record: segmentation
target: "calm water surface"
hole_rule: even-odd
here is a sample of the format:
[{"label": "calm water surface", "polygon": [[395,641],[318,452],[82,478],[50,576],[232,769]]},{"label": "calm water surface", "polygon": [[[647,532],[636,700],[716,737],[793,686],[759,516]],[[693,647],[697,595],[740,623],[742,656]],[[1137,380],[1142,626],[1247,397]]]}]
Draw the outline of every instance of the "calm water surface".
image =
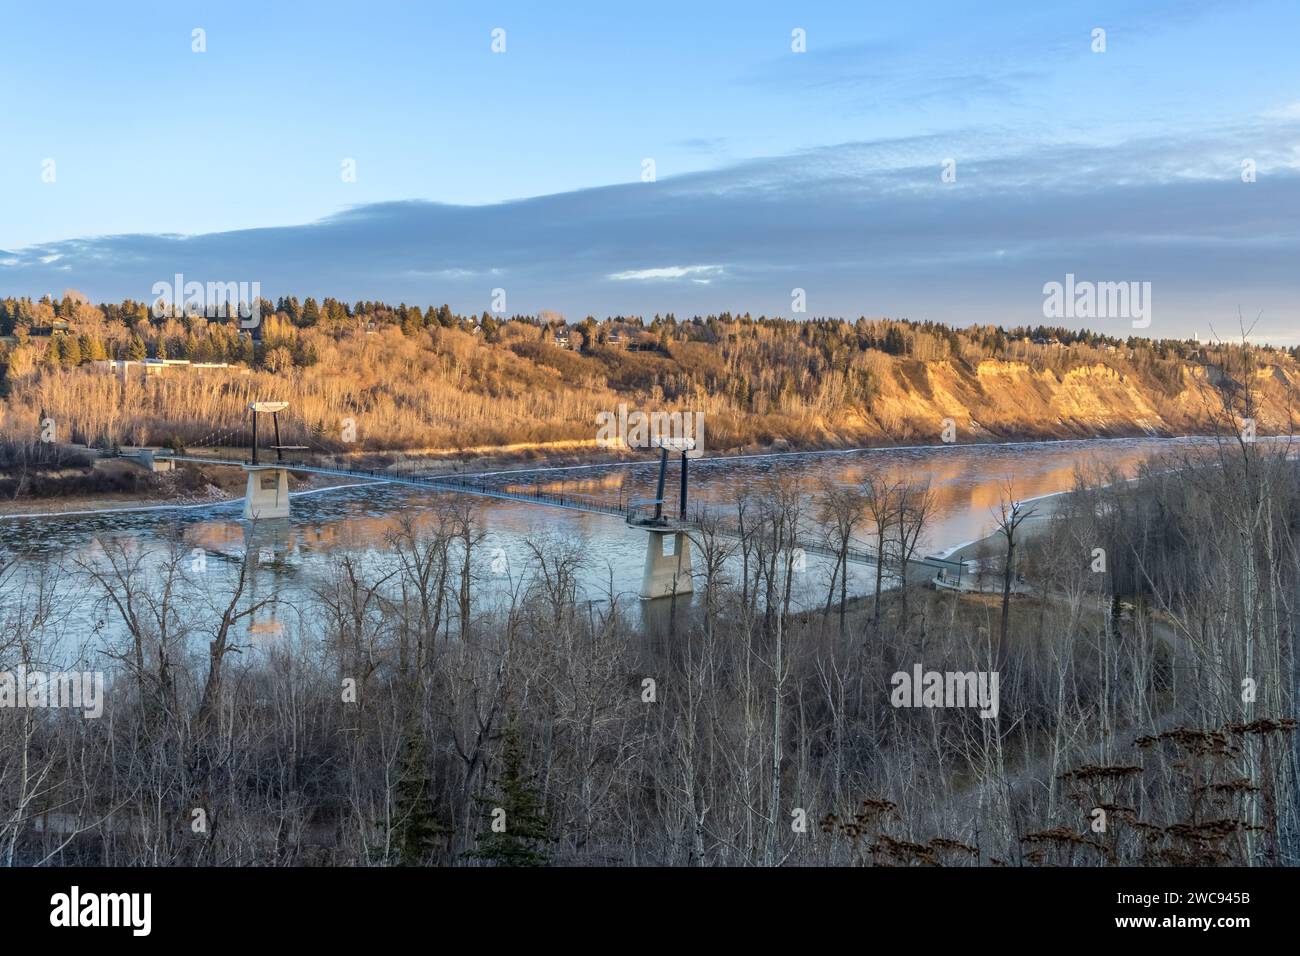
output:
[{"label": "calm water surface", "polygon": [[[251,533],[241,518],[242,502],[187,508],[0,520],[0,555],[25,554],[27,566],[62,569],[63,595],[74,628],[112,627],[112,619],[76,572],[77,565],[102,557],[99,541],[120,541],[158,561],[166,553],[169,539],[178,539],[187,553],[203,555],[205,585],[215,593],[235,574],[246,549],[260,556],[252,577],[251,600],[273,597],[277,603],[259,616],[284,620],[309,592],[324,583],[339,554],[353,551],[375,571],[392,569],[394,557],[387,541],[402,513],[427,511],[445,496],[408,486],[369,484],[294,495],[291,519],[262,523]],[[1139,463],[1156,453],[1208,443],[1209,439],[1125,439],[999,445],[937,446],[692,461],[690,503],[731,510],[740,496],[774,478],[814,493],[825,481],[854,484],[871,469],[891,476],[930,480],[938,508],[920,552],[936,554],[991,532],[994,512],[1009,479],[1021,500],[1070,489],[1077,467],[1109,466],[1131,475]],[[611,590],[619,601],[635,607],[647,537],[618,518],[480,497],[485,535],[477,565],[476,601],[482,606],[501,600],[530,572],[528,542],[561,541],[577,545],[583,557],[581,582],[588,600],[608,600]],[[564,492],[618,504],[654,495],[657,463],[490,473],[483,480],[500,487]],[[807,604],[824,601],[829,563],[810,557],[800,596]],[[873,574],[868,568],[854,568],[849,587],[869,594]],[[677,474],[675,463],[668,479],[675,499]]]}]

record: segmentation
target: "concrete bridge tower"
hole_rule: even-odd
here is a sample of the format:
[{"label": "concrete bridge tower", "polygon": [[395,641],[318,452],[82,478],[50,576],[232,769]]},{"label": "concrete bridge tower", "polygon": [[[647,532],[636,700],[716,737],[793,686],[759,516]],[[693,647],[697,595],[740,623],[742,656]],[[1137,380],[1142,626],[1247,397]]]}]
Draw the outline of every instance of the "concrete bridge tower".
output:
[{"label": "concrete bridge tower", "polygon": [[[633,504],[654,504],[653,516],[629,522],[647,532],[647,546],[640,597],[644,600],[692,594],[693,589],[691,540],[687,532],[687,453],[694,445],[689,439],[666,439],[656,442],[662,450],[656,496],[652,499]],[[674,521],[664,514],[664,492],[670,448],[681,451],[681,478],[678,519]]]},{"label": "concrete bridge tower", "polygon": [[282,446],[280,442],[278,423],[278,413],[288,407],[288,402],[250,402],[248,407],[252,413],[252,454],[251,463],[244,466],[247,476],[244,517],[250,520],[266,520],[289,517],[290,509],[288,486],[288,471],[276,464],[263,464],[259,462],[257,419],[258,413],[271,413],[274,425],[276,458],[278,462],[282,461]]},{"label": "concrete bridge tower", "polygon": [[691,543],[689,536],[683,531],[664,532],[651,530],[648,535],[647,549],[640,597],[647,600],[662,597],[693,594]]}]

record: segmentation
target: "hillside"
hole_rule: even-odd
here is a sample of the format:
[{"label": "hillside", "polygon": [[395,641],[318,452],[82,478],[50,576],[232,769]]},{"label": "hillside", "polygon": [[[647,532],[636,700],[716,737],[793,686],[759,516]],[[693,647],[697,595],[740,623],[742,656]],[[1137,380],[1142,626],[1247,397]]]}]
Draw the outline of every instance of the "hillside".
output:
[{"label": "hillside", "polygon": [[[220,431],[243,428],[246,403],[255,399],[288,399],[284,440],[335,451],[413,451],[541,453],[553,448],[579,452],[595,443],[597,414],[619,408],[703,412],[708,453],[936,441],[950,418],[959,441],[1198,433],[1223,428],[1223,395],[1256,420],[1259,433],[1291,432],[1300,375],[1296,354],[1280,349],[1117,338],[1057,329],[952,328],[887,320],[785,320],[723,315],[678,322],[673,316],[566,324],[560,317],[461,317],[442,309],[308,300],[263,304],[268,315],[253,337],[226,321],[193,316],[154,318],[137,303],[95,307],[69,300],[61,304],[4,300],[0,317],[12,333],[0,347],[0,432],[10,440],[33,440],[42,417],[57,423],[59,440],[96,444],[206,444]],[[226,367],[168,366],[145,375],[142,358],[228,363]],[[137,361],[124,369],[105,366],[109,359]],[[43,312],[50,325],[43,336],[35,323]]]}]

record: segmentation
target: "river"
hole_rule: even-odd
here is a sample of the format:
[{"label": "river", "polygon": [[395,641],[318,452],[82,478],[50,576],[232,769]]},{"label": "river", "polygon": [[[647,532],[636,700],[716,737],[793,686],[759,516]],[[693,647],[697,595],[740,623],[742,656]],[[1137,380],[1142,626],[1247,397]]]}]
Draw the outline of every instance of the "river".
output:
[{"label": "river", "polygon": [[[265,620],[282,620],[302,596],[325,580],[339,552],[353,551],[374,570],[391,569],[396,559],[386,540],[401,514],[428,510],[441,495],[412,487],[387,484],[367,484],[295,494],[290,519],[259,524],[251,538],[238,501],[191,507],[0,519],[0,554],[8,561],[21,552],[28,568],[62,569],[69,619],[92,631],[112,619],[75,571],[79,562],[95,561],[101,541],[117,541],[159,560],[175,538],[212,587],[234,576],[246,548],[257,555],[251,589],[254,599],[273,597],[276,603],[260,616]],[[1068,491],[1079,467],[1107,466],[1131,475],[1139,463],[1157,453],[1208,444],[1211,439],[1124,439],[913,447],[707,459],[691,462],[690,502],[721,510],[733,508],[739,496],[772,477],[811,493],[825,482],[854,483],[873,468],[893,477],[930,480],[937,508],[917,554],[939,554],[991,532],[994,513],[1009,481],[1020,500]],[[586,599],[636,606],[647,536],[616,518],[506,500],[479,498],[485,535],[476,564],[475,602],[482,608],[504,599],[530,571],[529,542],[562,541],[577,547],[583,559],[579,581]],[[619,503],[653,496],[657,463],[520,470],[490,473],[481,480],[501,486],[588,495],[604,502]],[[799,604],[816,605],[825,599],[829,562],[810,557],[799,588]],[[854,567],[849,592],[870,593],[872,574],[867,567]],[[676,463],[668,479],[676,482]]]}]

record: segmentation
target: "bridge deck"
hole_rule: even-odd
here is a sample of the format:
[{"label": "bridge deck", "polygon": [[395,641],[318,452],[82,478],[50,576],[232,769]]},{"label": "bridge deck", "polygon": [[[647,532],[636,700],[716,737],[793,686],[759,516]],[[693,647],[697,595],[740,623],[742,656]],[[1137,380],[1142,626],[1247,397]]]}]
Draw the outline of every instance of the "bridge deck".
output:
[{"label": "bridge deck", "polygon": [[[598,514],[625,516],[624,509],[582,497],[541,492],[519,492],[496,489],[454,477],[433,478],[395,474],[391,472],[366,469],[347,469],[291,462],[259,461],[258,467],[278,468],[293,472],[326,475],[400,484],[441,491],[465,493],[486,497],[527,502]],[[159,454],[155,457],[171,460],[240,467],[253,467],[250,461],[187,455]]]},{"label": "bridge deck", "polygon": [[[668,518],[656,523],[634,519],[643,500],[624,508],[599,502],[586,497],[542,492],[525,492],[496,489],[455,476],[431,477],[412,476],[367,469],[349,469],[282,461],[259,461],[257,465],[300,473],[316,474],[392,483],[440,491],[537,504],[583,512],[622,517],[630,526],[649,531],[697,533],[703,530],[701,522]],[[251,468],[252,461],[154,452],[157,459]],[[932,557],[923,557],[910,560],[909,565],[941,570],[959,571],[961,562]],[[872,550],[850,548],[846,557],[850,563],[875,566],[878,559]],[[834,559],[838,556],[838,549],[806,542],[799,545],[806,553]],[[720,524],[715,530],[729,537],[739,537],[739,528]]]}]

